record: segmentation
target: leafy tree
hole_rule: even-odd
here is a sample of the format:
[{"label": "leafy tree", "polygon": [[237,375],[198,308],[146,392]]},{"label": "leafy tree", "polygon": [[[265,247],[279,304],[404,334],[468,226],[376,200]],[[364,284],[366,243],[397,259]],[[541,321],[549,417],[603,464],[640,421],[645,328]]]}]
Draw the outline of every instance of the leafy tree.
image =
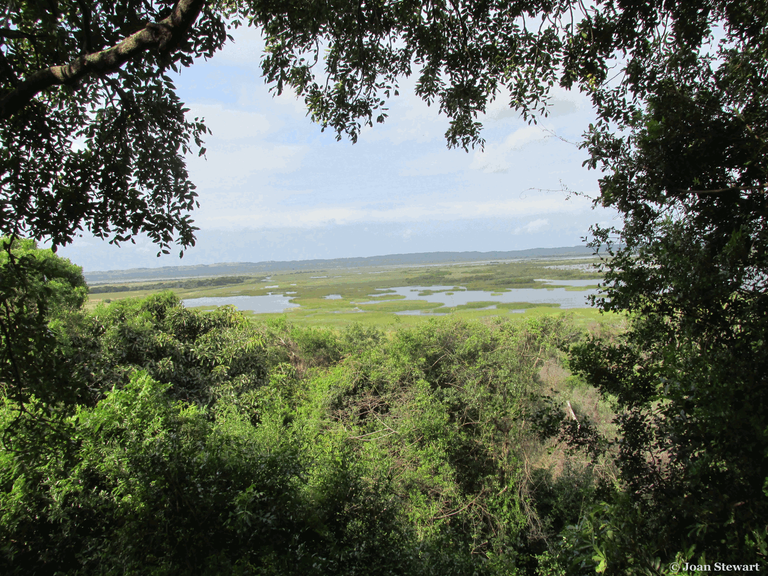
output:
[{"label": "leafy tree", "polygon": [[[729,558],[738,562],[764,560],[768,554],[768,491],[768,454],[766,344],[768,318],[766,245],[768,238],[766,139],[768,122],[765,51],[768,40],[768,12],[764,6],[691,4],[679,9],[690,17],[653,41],[641,67],[628,76],[634,93],[643,97],[644,106],[613,104],[614,116],[625,113],[624,134],[612,133],[607,123],[594,126],[587,140],[592,164],[609,172],[601,181],[601,204],[617,208],[624,217],[623,230],[595,229],[594,246],[606,248],[607,295],[598,302],[603,309],[632,312],[633,326],[619,344],[591,341],[577,351],[573,364],[606,392],[616,395],[624,411],[619,420],[624,436],[619,457],[626,492],[596,517],[629,533],[623,543],[602,534],[604,565],[636,574],[640,567],[649,571],[679,554],[687,558]],[[639,18],[641,32],[656,29],[653,19]],[[674,49],[662,50],[661,43],[671,43]]]},{"label": "leafy tree", "polygon": [[266,379],[263,344],[257,333],[246,319],[232,307],[223,307],[208,314],[187,310],[176,295],[167,292],[141,299],[130,299],[98,307],[83,325],[86,334],[95,344],[94,358],[86,375],[92,385],[106,390],[124,385],[136,369],[145,370],[152,377],[171,386],[168,393],[177,399],[201,406],[212,406],[222,397],[238,398],[238,402],[251,404],[254,421],[259,420],[253,396]]},{"label": "leafy tree", "polygon": [[[603,159],[614,171],[601,182],[603,203],[617,206],[625,217],[622,231],[595,230],[595,246],[606,246],[611,259],[605,265],[609,290],[600,304],[603,309],[632,311],[634,324],[621,343],[612,345],[593,341],[578,349],[574,365],[605,391],[617,395],[625,412],[621,418],[624,440],[619,460],[630,499],[620,499],[609,512],[645,546],[631,552],[606,538],[605,561],[623,567],[632,556],[649,570],[655,558],[670,559],[680,552],[695,558],[729,558],[737,562],[764,561],[768,553],[768,503],[767,350],[768,302],[766,298],[768,219],[766,209],[766,109],[765,72],[755,71],[748,46],[721,52],[722,64],[716,71],[705,65],[691,71],[686,83],[664,78],[644,113],[637,115],[630,138],[614,138],[598,130],[592,135],[593,157]],[[765,47],[765,18],[759,43]],[[671,75],[681,75],[670,62]]]},{"label": "leafy tree", "polygon": [[38,250],[34,241],[0,238],[0,392],[22,403],[32,395],[51,400],[60,399],[76,391],[68,384],[70,373],[56,358],[59,341],[56,323],[70,312],[80,309],[87,297],[87,289],[81,268],[74,265],[68,260],[57,256],[50,250]]},{"label": "leafy tree", "polygon": [[222,15],[204,0],[104,2],[100,0],[3,3],[0,36],[0,195],[0,232],[51,240],[54,246],[66,244],[84,227],[97,236],[119,243],[143,231],[165,252],[175,237],[183,247],[194,244],[194,229],[188,213],[196,204],[194,186],[188,179],[183,155],[200,144],[206,129],[200,120],[189,121],[166,72],[190,65],[196,57],[210,57],[227,39]]}]

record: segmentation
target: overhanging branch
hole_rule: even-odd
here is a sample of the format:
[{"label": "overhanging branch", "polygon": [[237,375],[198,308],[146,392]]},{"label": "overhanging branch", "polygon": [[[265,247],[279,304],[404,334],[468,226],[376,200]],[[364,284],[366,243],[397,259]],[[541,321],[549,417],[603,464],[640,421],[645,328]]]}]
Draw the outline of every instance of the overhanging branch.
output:
[{"label": "overhanging branch", "polygon": [[717,194],[736,191],[751,191],[749,190],[766,191],[768,186],[764,185],[757,185],[755,186],[750,186],[732,187],[716,189],[704,190],[682,189],[678,189],[678,192],[689,194]]},{"label": "overhanging branch", "polygon": [[169,53],[178,46],[198,17],[206,0],[179,0],[169,16],[158,22],[149,24],[111,48],[98,52],[81,56],[64,65],[54,66],[35,72],[21,82],[9,93],[0,100],[0,119],[8,118],[28,104],[37,94],[51,87],[71,83],[92,74],[107,74],[118,69],[128,61],[140,54],[154,49],[161,53]]}]

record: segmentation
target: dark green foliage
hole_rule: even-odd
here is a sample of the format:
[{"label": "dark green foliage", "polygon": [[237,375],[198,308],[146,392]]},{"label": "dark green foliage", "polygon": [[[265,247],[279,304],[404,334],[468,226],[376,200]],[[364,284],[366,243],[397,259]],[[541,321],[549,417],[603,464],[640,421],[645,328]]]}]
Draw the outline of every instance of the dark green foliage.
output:
[{"label": "dark green foliage", "polygon": [[[206,130],[200,119],[189,120],[166,71],[190,65],[195,58],[212,55],[226,41],[225,23],[208,2],[193,0],[173,2],[62,0],[54,2],[25,2],[5,5],[0,58],[0,143],[0,233],[50,238],[54,245],[68,244],[82,228],[114,242],[122,242],[143,231],[165,252],[175,239],[183,246],[193,245],[195,229],[187,213],[197,205],[194,186],[188,179],[183,156],[193,148],[199,149]],[[121,43],[122,56],[113,47]]]},{"label": "dark green foliage", "polygon": [[293,330],[291,334],[293,340],[297,346],[299,355],[309,367],[321,366],[325,367],[336,364],[341,358],[343,353],[343,343],[339,341],[338,337],[331,329],[310,327],[312,328],[298,329]]},{"label": "dark green foliage", "polygon": [[426,272],[420,271],[420,273],[411,275],[408,279],[408,284],[411,285],[434,286],[446,284],[449,281],[445,278],[450,274],[447,270],[428,269]]},{"label": "dark green foliage", "polygon": [[0,238],[0,391],[4,396],[11,397],[22,403],[32,395],[54,402],[61,399],[74,400],[81,392],[67,382],[68,372],[59,355],[60,324],[51,322],[80,308],[87,297],[87,288],[80,268],[46,250],[38,250],[34,241]]},{"label": "dark green foliage", "polygon": [[261,341],[246,320],[232,307],[223,307],[211,313],[192,312],[184,308],[176,296],[167,292],[141,300],[126,300],[98,308],[90,317],[90,328],[100,350],[96,378],[105,386],[120,385],[127,374],[138,368],[146,370],[154,379],[171,384],[170,394],[179,399],[205,406],[211,404],[221,395],[238,391],[238,396],[259,387],[266,377]]},{"label": "dark green foliage", "polygon": [[576,525],[591,508],[596,498],[596,483],[593,471],[589,469],[583,470],[576,469],[570,461],[566,461],[566,468],[555,478],[550,470],[538,469],[533,473],[531,498],[535,505],[539,518],[543,520],[542,531],[551,536],[558,537],[569,525]]},{"label": "dark green foliage", "polygon": [[[596,543],[602,565],[616,573],[655,572],[655,565],[681,559],[703,564],[705,559],[737,563],[764,562],[768,554],[768,420],[768,339],[768,257],[768,215],[766,211],[768,98],[765,48],[768,44],[768,12],[765,5],[693,3],[680,7],[679,20],[669,32],[667,48],[657,50],[662,38],[647,42],[648,56],[631,74],[631,92],[645,103],[637,107],[614,99],[607,108],[610,118],[626,129],[620,137],[605,122],[593,126],[588,143],[592,164],[608,170],[601,182],[601,204],[617,208],[625,221],[622,231],[595,229],[594,245],[610,256],[605,263],[607,294],[599,303],[604,310],[632,312],[632,327],[617,343],[592,339],[575,350],[572,365],[605,392],[617,397],[621,411],[617,419],[624,437],[617,457],[623,490],[583,521],[583,537]],[[641,16],[642,29],[656,17]],[[708,36],[719,28],[717,42]]]}]

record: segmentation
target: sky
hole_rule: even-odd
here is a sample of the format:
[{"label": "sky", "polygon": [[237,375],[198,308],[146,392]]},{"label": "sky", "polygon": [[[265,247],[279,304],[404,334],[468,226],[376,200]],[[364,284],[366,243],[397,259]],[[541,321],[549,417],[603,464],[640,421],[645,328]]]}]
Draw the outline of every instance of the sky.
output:
[{"label": "sky", "polygon": [[482,121],[485,147],[472,150],[448,149],[444,135],[449,121],[413,94],[414,80],[403,79],[399,96],[390,99],[387,122],[364,129],[355,145],[310,121],[303,102],[289,93],[275,98],[261,77],[260,64],[263,43],[257,29],[242,28],[234,32],[235,40],[208,61],[198,61],[174,79],[191,117],[203,117],[212,134],[205,139],[206,155],[187,157],[188,170],[199,195],[200,208],[193,212],[198,242],[179,259],[178,250],[157,258],[157,248],[144,238],[117,247],[97,238],[83,237],[58,252],[89,271],[231,262],[250,262],[337,258],[440,251],[501,251],[581,245],[592,224],[617,224],[613,211],[592,208],[592,199],[598,194],[598,173],[581,166],[587,155],[577,145],[593,116],[588,100],[581,94],[556,89],[548,117],[531,126],[509,107],[503,93],[490,105]]}]

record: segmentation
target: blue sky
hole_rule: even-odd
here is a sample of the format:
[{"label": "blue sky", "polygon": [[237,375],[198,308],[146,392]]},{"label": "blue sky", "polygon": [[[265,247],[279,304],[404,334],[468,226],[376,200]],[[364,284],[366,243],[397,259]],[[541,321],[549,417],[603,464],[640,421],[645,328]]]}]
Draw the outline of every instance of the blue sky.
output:
[{"label": "blue sky", "polygon": [[192,214],[199,229],[197,245],[179,261],[178,252],[157,259],[157,249],[144,239],[117,248],[97,239],[83,237],[59,252],[88,271],[223,262],[332,258],[435,251],[488,251],[579,245],[592,223],[615,223],[613,212],[592,209],[590,198],[566,193],[565,189],[595,197],[599,174],[582,167],[587,154],[571,142],[577,142],[593,117],[588,101],[581,94],[556,90],[549,117],[529,126],[509,107],[503,94],[491,105],[483,119],[486,148],[467,151],[446,148],[444,134],[449,122],[413,95],[413,80],[403,80],[399,96],[390,100],[388,121],[364,130],[356,145],[324,132],[306,116],[304,104],[288,93],[274,98],[260,75],[259,61],[263,44],[257,30],[239,29],[233,42],[209,61],[201,61],[184,70],[175,83],[192,116],[202,116],[213,133],[206,140],[206,158],[188,158],[189,175],[197,185],[201,207]]}]

